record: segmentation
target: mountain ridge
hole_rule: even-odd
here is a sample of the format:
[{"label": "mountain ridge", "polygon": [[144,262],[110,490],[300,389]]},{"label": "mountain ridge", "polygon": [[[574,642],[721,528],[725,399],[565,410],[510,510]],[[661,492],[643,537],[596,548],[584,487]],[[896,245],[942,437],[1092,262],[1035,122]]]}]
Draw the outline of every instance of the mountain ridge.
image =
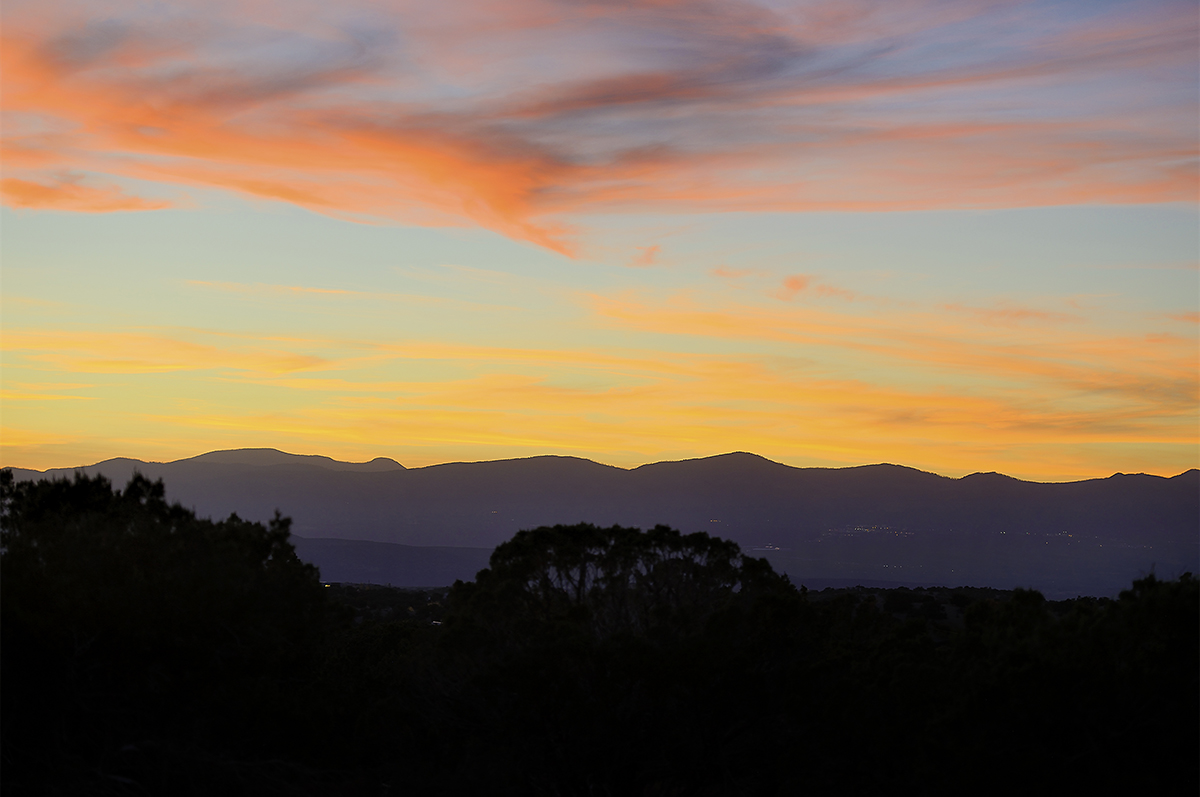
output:
[{"label": "mountain ridge", "polygon": [[[207,516],[268,520],[277,509],[293,519],[293,531],[300,538],[370,542],[430,548],[491,549],[522,529],[546,525],[587,523],[647,528],[661,523],[688,532],[702,531],[733,540],[747,550],[762,549],[777,569],[802,578],[941,582],[994,587],[1033,586],[1050,591],[1109,594],[1147,572],[1200,572],[1200,470],[1192,469],[1171,477],[1131,473],[1071,482],[1029,482],[993,472],[955,478],[890,463],[837,468],[797,468],[746,452],[620,468],[577,457],[555,455],[407,468],[391,460],[353,463],[262,449],[216,452],[163,464],[118,457],[87,467],[39,471],[12,469],[17,480],[102,473],[120,488],[136,471],[165,482],[168,498]],[[371,561],[383,548],[308,544],[315,557],[340,555],[342,572],[383,573]],[[414,572],[399,566],[403,557],[416,561],[416,553],[390,551],[394,574]],[[345,565],[353,548],[363,561],[358,569]],[[441,557],[438,573],[456,572]]]},{"label": "mountain ridge", "polygon": [[655,461],[627,468],[573,455],[546,454],[493,460],[452,461],[410,468],[389,457],[378,457],[366,462],[350,462],[314,454],[296,454],[273,448],[216,449],[198,455],[167,461],[143,460],[130,457],[115,457],[87,465],[52,468],[41,471],[17,466],[3,466],[15,471],[45,474],[57,474],[97,468],[104,465],[126,462],[152,466],[175,465],[183,463],[214,463],[268,467],[278,465],[311,465],[331,470],[355,470],[367,472],[395,470],[417,471],[453,466],[523,462],[539,460],[566,460],[587,463],[625,472],[632,472],[667,465],[721,461],[736,458],[745,458],[787,469],[805,471],[849,471],[873,468],[894,468],[906,471],[926,474],[957,481],[982,476],[997,476],[1028,484],[1071,484],[1108,479],[1120,476],[1144,476],[1162,479],[1172,479],[1192,473],[1200,473],[1200,469],[1190,468],[1172,476],[1161,476],[1156,474],[1116,472],[1104,477],[1047,482],[1024,479],[996,471],[978,471],[955,477],[896,463],[884,462],[842,466],[799,466],[782,463],[752,452],[734,451],[701,457]]}]

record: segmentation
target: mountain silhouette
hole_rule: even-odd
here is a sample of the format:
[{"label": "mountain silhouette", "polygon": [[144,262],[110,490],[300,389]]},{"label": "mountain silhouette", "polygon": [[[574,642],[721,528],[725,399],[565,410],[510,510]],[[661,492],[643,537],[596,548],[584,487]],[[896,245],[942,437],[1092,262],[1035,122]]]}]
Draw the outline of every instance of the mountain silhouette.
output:
[{"label": "mountain silhouette", "polygon": [[[703,531],[735,541],[803,584],[934,584],[1040,588],[1049,595],[1110,594],[1151,570],[1167,577],[1200,567],[1200,471],[1190,470],[1170,478],[1135,473],[1067,483],[1028,482],[995,473],[978,473],[956,479],[889,463],[843,468],[796,468],[743,452],[622,469],[575,457],[551,456],[409,468],[385,457],[358,464],[264,449],[213,452],[165,464],[120,458],[77,469],[13,470],[17,479],[69,476],[75,470],[106,475],[119,487],[136,471],[165,481],[168,497],[205,516],[266,520],[277,509],[292,517],[299,550],[324,569],[327,580],[360,580],[345,574],[369,575],[363,581],[428,586],[448,577],[471,578],[481,555],[525,527],[581,523],[646,527],[662,523],[686,532]],[[334,547],[316,540],[356,541],[449,550],[422,572],[415,552],[349,543]],[[450,565],[455,549],[464,549],[461,566]]]}]

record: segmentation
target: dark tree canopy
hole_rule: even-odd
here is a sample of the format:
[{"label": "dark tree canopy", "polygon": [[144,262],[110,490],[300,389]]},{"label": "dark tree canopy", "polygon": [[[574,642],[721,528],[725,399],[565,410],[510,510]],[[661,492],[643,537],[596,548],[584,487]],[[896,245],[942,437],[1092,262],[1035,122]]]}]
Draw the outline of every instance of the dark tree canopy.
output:
[{"label": "dark tree canopy", "polygon": [[114,490],[106,478],[76,475],[74,479],[15,483],[10,472],[5,472],[0,487],[0,538],[3,548],[4,618],[34,631],[70,636],[81,644],[100,644],[119,636],[124,645],[160,642],[166,629],[174,643],[198,651],[214,645],[223,657],[238,649],[283,644],[310,619],[307,615],[320,595],[316,568],[299,561],[289,540],[290,519],[277,516],[267,525],[245,521],[233,515],[220,523],[197,518],[192,511],[165,501],[163,484],[135,474],[124,490]]},{"label": "dark tree canopy", "polygon": [[[490,560],[490,568],[479,573],[474,584],[456,584],[457,596],[465,611],[520,618],[528,624],[567,621],[584,626],[595,638],[692,630],[731,601],[761,593],[790,589],[785,577],[777,576],[766,561],[744,556],[736,543],[699,533],[685,535],[662,524],[646,531],[618,526],[601,528],[587,523],[570,526],[559,525],[518,532],[511,540],[497,547]],[[504,619],[493,615],[491,622]]]},{"label": "dark tree canopy", "polygon": [[6,687],[20,683],[21,689],[4,689],[4,743],[8,749],[28,743],[94,745],[94,735],[120,727],[131,737],[163,722],[187,722],[199,734],[228,723],[223,736],[252,732],[247,722],[233,722],[254,703],[270,699],[302,666],[325,616],[325,597],[315,568],[298,560],[288,539],[290,521],[277,515],[267,526],[233,517],[217,522],[197,518],[193,512],[165,500],[163,484],[135,475],[124,490],[115,490],[103,476],[15,483],[10,471],[0,471],[0,607]]}]

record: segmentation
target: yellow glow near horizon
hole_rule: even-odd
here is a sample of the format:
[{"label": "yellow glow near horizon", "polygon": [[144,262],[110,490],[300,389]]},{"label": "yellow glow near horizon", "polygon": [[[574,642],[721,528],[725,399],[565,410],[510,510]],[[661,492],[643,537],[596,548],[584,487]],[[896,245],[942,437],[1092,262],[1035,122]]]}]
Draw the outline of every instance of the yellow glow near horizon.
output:
[{"label": "yellow glow near horizon", "polygon": [[[224,447],[261,446],[354,459],[389,456],[410,467],[454,460],[569,453],[623,466],[745,449],[794,465],[853,465],[886,460],[953,475],[1000,468],[1017,477],[1052,481],[1105,475],[1130,465],[1168,476],[1194,466],[1196,382],[1191,340],[1181,334],[1148,340],[1080,329],[1059,336],[1053,348],[1038,342],[1039,329],[977,329],[902,311],[861,318],[837,313],[726,306],[720,311],[674,300],[663,305],[593,299],[593,321],[671,337],[695,336],[745,340],[746,350],[724,355],[655,349],[528,348],[277,337],[268,341],[198,329],[98,334],[8,332],[2,344],[8,361],[67,376],[94,375],[94,383],[12,383],[5,394],[4,464],[43,468],[64,465],[63,457],[120,448],[119,439],[135,440],[144,457],[173,460]],[[178,379],[170,405],[136,397],[137,379]],[[82,434],[96,414],[107,414],[117,436]],[[33,430],[52,419],[63,436],[41,443]],[[432,367],[435,373],[416,381],[403,375]],[[1131,463],[1130,445],[1142,450]],[[458,376],[436,374],[446,366]]]}]

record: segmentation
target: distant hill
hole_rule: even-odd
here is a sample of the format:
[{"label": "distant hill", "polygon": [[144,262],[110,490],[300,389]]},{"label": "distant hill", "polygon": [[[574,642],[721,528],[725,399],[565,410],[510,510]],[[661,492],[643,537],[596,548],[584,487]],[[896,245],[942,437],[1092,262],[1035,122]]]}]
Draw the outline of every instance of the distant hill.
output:
[{"label": "distant hill", "polygon": [[[407,469],[388,458],[357,464],[264,449],[215,452],[166,464],[116,458],[78,470],[104,474],[121,486],[135,470],[165,481],[168,496],[205,516],[268,519],[277,508],[294,519],[293,532],[309,541],[297,547],[332,574],[335,539],[446,549],[490,549],[524,527],[584,522],[649,527],[661,522],[687,532],[704,531],[730,539],[770,560],[798,583],[911,583],[1040,588],[1049,595],[1111,594],[1151,568],[1165,577],[1200,569],[1200,471],[1191,470],[1171,478],[1132,473],[1069,483],[1029,483],[991,472],[955,479],[891,464],[843,468],[794,468],[745,452],[626,469],[572,457],[550,456]],[[478,554],[444,554],[463,561],[449,570],[405,570],[417,554],[362,548],[353,555],[340,548],[338,568],[358,573],[379,572],[371,581],[418,586],[436,586],[433,573],[464,573],[478,562]],[[41,472],[13,469],[17,479],[69,476],[75,468]],[[419,583],[409,583],[415,571],[431,574]]]}]

